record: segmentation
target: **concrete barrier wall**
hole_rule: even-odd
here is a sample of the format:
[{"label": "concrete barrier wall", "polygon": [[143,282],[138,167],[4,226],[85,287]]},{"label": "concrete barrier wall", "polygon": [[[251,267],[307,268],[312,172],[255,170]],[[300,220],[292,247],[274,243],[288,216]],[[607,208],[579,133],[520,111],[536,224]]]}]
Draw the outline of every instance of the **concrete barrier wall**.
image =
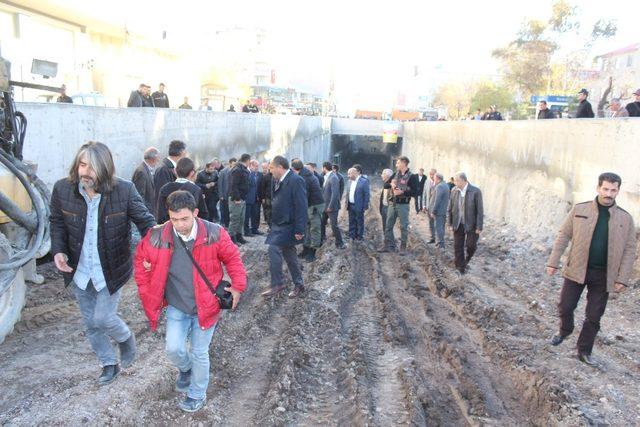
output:
[{"label": "concrete barrier wall", "polygon": [[472,183],[478,185],[483,191],[486,213],[492,217],[505,220],[539,237],[552,237],[572,204],[592,199],[596,196],[597,178],[601,172],[610,171],[620,174],[623,182],[618,204],[632,214],[638,226],[640,218],[640,118],[610,120],[602,119],[490,122],[436,122],[404,123],[403,154],[408,156],[414,169],[420,167],[434,167],[445,174],[446,180],[457,171],[465,171]]},{"label": "concrete barrier wall", "polygon": [[395,129],[397,132],[398,136],[402,136],[402,122],[396,121],[390,121],[344,118],[333,118],[331,124],[332,134],[345,135],[370,136],[378,136],[382,137],[384,131]]},{"label": "concrete barrier wall", "polygon": [[331,134],[331,122],[329,118],[298,116],[272,116],[260,114],[226,113],[155,109],[125,109],[79,106],[64,104],[43,104],[19,103],[17,108],[27,116],[28,124],[23,157],[38,164],[39,175],[50,187],[57,180],[65,176],[77,150],[86,141],[93,140],[107,143],[113,152],[118,176],[130,179],[134,169],[142,160],[142,154],[145,147],[156,146],[164,156],[172,139],[180,139],[186,142],[190,155],[198,165],[202,165],[214,157],[225,159],[247,152],[262,159],[282,154],[288,157],[299,156],[305,160],[320,163],[329,157]]}]

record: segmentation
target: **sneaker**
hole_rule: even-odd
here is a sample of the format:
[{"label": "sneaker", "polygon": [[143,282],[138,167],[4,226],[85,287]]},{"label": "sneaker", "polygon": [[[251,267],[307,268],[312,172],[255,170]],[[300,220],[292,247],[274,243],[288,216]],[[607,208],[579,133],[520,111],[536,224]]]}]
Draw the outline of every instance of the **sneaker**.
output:
[{"label": "sneaker", "polygon": [[194,399],[187,396],[183,401],[179,403],[179,408],[186,412],[196,412],[204,406],[206,400],[205,398],[201,399]]},{"label": "sneaker", "polygon": [[185,372],[179,371],[179,374],[176,383],[176,388],[175,386],[176,391],[181,392],[187,392],[189,388],[191,380],[191,369]]},{"label": "sneaker", "polygon": [[109,384],[114,381],[120,372],[120,367],[116,364],[117,365],[110,365],[104,366],[101,375],[98,380],[98,385],[103,386]]}]

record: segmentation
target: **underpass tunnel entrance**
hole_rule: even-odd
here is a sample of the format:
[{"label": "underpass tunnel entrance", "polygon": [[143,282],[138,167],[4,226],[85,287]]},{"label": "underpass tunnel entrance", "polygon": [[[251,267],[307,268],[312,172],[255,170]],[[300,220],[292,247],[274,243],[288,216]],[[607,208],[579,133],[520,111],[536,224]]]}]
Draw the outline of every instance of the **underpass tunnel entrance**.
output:
[{"label": "underpass tunnel entrance", "polygon": [[395,158],[401,155],[402,147],[402,139],[400,136],[397,143],[382,143],[382,136],[338,135],[332,135],[331,146],[331,154],[333,163],[340,165],[341,172],[346,174],[347,169],[357,163],[363,166],[363,174],[370,175],[379,175],[383,169],[388,168],[393,169],[393,162]]}]

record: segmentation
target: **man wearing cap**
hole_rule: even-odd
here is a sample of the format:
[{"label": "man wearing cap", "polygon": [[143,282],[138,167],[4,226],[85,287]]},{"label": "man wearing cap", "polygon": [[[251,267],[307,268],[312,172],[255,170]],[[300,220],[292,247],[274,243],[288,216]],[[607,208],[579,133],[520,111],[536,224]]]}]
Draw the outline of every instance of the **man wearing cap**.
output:
[{"label": "man wearing cap", "polygon": [[625,107],[629,115],[629,117],[640,117],[640,88],[633,93],[635,97],[635,102],[628,103]]},{"label": "man wearing cap", "polygon": [[595,116],[591,105],[587,98],[589,94],[587,90],[583,88],[578,94],[578,98],[579,104],[576,113],[576,118],[594,118]]}]

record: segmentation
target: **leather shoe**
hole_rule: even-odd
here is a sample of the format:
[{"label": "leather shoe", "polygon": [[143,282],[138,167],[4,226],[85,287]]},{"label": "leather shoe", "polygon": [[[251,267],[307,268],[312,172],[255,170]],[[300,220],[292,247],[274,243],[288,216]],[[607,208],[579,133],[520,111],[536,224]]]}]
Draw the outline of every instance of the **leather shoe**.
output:
[{"label": "leather shoe", "polygon": [[241,244],[241,242],[240,244],[235,236],[231,236],[231,240],[236,246],[240,246]]},{"label": "leather shoe", "polygon": [[110,365],[104,366],[101,375],[98,380],[98,385],[102,386],[106,385],[114,381],[120,372],[120,367],[116,364],[117,365]]},{"label": "leather shoe", "polygon": [[261,295],[266,298],[280,295],[286,288],[286,285],[278,285],[262,293]]},{"label": "leather shoe", "polygon": [[552,337],[550,344],[554,346],[557,346],[563,342],[565,338],[565,336],[564,336],[559,333]]},{"label": "leather shoe", "polygon": [[243,238],[242,234],[237,234],[236,237],[237,242],[241,244],[244,244],[249,243]]},{"label": "leather shoe", "polygon": [[293,291],[291,291],[288,295],[289,298],[296,298],[301,296],[301,295],[304,291],[305,290],[303,286],[296,286]]},{"label": "leather shoe", "polygon": [[303,251],[298,254],[298,258],[306,258],[307,255],[310,249],[309,247],[305,246],[303,246]]},{"label": "leather shoe", "polygon": [[429,244],[434,244],[436,243],[435,239],[431,239],[426,243]]},{"label": "leather shoe", "polygon": [[245,231],[243,235],[245,237],[254,237],[254,234],[251,232]]},{"label": "leather shoe", "polygon": [[584,354],[578,354],[578,359],[582,362],[588,365],[593,367],[597,367],[598,366],[597,362],[595,362],[591,356],[592,355]]},{"label": "leather shoe", "polygon": [[265,234],[265,233],[262,232],[258,230],[257,230],[250,232],[254,235],[256,235],[261,236]]},{"label": "leather shoe", "polygon": [[121,368],[125,369],[132,365],[136,354],[136,344],[135,337],[132,332],[130,336],[125,342],[118,344],[120,352],[120,358]]},{"label": "leather shoe", "polygon": [[315,255],[316,251],[317,250],[313,248],[309,248],[309,250],[304,258],[306,262],[311,262],[315,261],[316,257]]}]

